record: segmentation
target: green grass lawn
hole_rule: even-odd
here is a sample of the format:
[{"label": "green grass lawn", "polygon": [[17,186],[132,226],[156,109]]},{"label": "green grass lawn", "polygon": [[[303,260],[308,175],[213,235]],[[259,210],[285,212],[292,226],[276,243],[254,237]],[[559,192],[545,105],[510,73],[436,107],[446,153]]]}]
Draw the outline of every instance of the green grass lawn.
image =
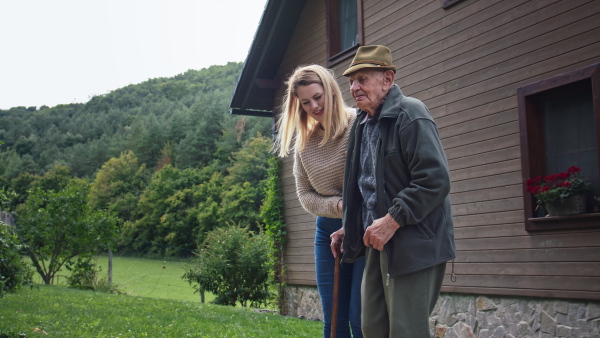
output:
[{"label": "green grass lawn", "polygon": [[32,288],[25,287],[0,299],[0,336],[17,337],[22,333],[29,337],[262,337],[317,337],[322,335],[322,323],[266,313],[260,313],[244,308],[202,304],[197,301],[187,301],[124,295],[118,295],[54,286],[37,285]]},{"label": "green grass lawn", "polygon": [[[200,302],[200,296],[187,281],[181,278],[184,273],[184,268],[192,263],[185,261],[174,261],[127,257],[120,257],[116,255],[113,258],[113,283],[119,290],[131,295],[166,299],[192,301]],[[100,278],[106,279],[108,268],[108,256],[97,256],[96,263],[100,268],[101,273]],[[63,268],[55,280],[55,285],[66,285],[66,277],[70,272]],[[34,283],[39,284],[43,283],[38,273],[34,274]],[[205,301],[209,302],[215,298],[211,293],[205,293]]]},{"label": "green grass lawn", "polygon": [[[113,256],[113,283],[120,289],[131,295],[177,300],[196,301],[200,301],[200,296],[187,281],[180,277],[185,273],[184,268],[192,263],[181,261],[172,261],[138,258]],[[104,275],[106,275],[108,268],[108,257],[98,257],[97,263],[101,268]],[[213,300],[214,296],[206,292],[206,302]]]}]

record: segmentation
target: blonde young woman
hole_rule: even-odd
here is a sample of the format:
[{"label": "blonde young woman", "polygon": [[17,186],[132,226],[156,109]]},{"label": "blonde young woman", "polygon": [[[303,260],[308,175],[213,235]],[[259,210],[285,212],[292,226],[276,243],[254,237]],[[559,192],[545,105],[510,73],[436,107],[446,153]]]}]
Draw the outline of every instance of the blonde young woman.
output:
[{"label": "blonde young woman", "polygon": [[[305,210],[316,216],[315,249],[315,264],[318,290],[321,298],[324,320],[324,338],[330,338],[334,272],[335,259],[330,248],[331,241],[330,235],[342,227],[342,192],[345,156],[350,129],[356,117],[353,109],[347,107],[343,101],[341,93],[331,71],[319,65],[308,65],[297,68],[287,81],[288,86],[283,106],[283,111],[277,124],[278,130],[276,146],[281,157],[286,157],[291,151],[295,152],[293,171],[296,183],[298,197]],[[360,289],[364,264],[364,258],[353,263],[342,263],[340,278],[337,329],[337,337],[362,337]]]}]

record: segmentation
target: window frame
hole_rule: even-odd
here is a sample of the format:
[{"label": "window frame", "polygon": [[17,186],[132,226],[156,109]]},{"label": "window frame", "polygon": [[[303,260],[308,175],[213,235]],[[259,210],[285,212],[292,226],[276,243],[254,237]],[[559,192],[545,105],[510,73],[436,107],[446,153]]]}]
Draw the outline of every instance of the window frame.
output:
[{"label": "window frame", "polygon": [[552,77],[520,87],[517,91],[518,99],[519,129],[520,133],[521,155],[525,229],[529,231],[563,230],[596,227],[600,227],[600,213],[589,213],[580,215],[560,217],[551,217],[533,218],[536,204],[533,195],[527,191],[526,179],[539,175],[545,171],[545,156],[542,152],[534,150],[544,147],[543,140],[543,130],[536,128],[541,122],[537,107],[533,101],[532,95],[573,83],[589,79],[591,81],[594,118],[594,122],[596,133],[597,154],[600,164],[600,62],[586,67]]},{"label": "window frame", "polygon": [[362,0],[356,0],[357,10],[357,23],[358,43],[344,50],[340,50],[340,42],[339,0],[327,0],[326,4],[327,8],[327,28],[328,46],[327,44],[328,61],[327,66],[330,67],[339,63],[354,55],[357,49],[364,44],[363,21],[363,11]]}]

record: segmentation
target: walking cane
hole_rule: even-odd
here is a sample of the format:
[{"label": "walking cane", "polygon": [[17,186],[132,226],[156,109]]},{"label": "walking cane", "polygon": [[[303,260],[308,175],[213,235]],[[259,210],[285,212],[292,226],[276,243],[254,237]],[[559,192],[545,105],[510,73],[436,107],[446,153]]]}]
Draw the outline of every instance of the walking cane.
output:
[{"label": "walking cane", "polygon": [[340,247],[338,244],[336,247],[336,253],[334,273],[334,277],[333,300],[332,308],[331,329],[331,333],[330,338],[336,338],[337,319],[338,305],[339,292],[340,264],[341,256]]}]

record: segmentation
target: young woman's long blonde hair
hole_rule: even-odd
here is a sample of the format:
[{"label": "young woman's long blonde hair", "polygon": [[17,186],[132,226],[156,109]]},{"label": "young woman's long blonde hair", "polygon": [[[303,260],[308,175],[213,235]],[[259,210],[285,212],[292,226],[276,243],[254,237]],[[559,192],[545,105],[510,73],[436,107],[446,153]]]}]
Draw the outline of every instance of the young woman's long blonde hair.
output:
[{"label": "young woman's long blonde hair", "polygon": [[324,130],[323,138],[318,146],[324,145],[330,138],[337,138],[343,134],[348,125],[348,121],[351,111],[344,103],[340,89],[336,82],[332,71],[319,65],[298,66],[286,83],[287,87],[285,99],[282,106],[283,110],[279,117],[276,126],[278,132],[274,146],[281,158],[287,156],[291,150],[300,151],[304,149],[310,134],[319,124],[315,119],[311,118],[303,108],[297,96],[297,87],[304,86],[316,83],[323,86],[325,102],[322,126]]}]

